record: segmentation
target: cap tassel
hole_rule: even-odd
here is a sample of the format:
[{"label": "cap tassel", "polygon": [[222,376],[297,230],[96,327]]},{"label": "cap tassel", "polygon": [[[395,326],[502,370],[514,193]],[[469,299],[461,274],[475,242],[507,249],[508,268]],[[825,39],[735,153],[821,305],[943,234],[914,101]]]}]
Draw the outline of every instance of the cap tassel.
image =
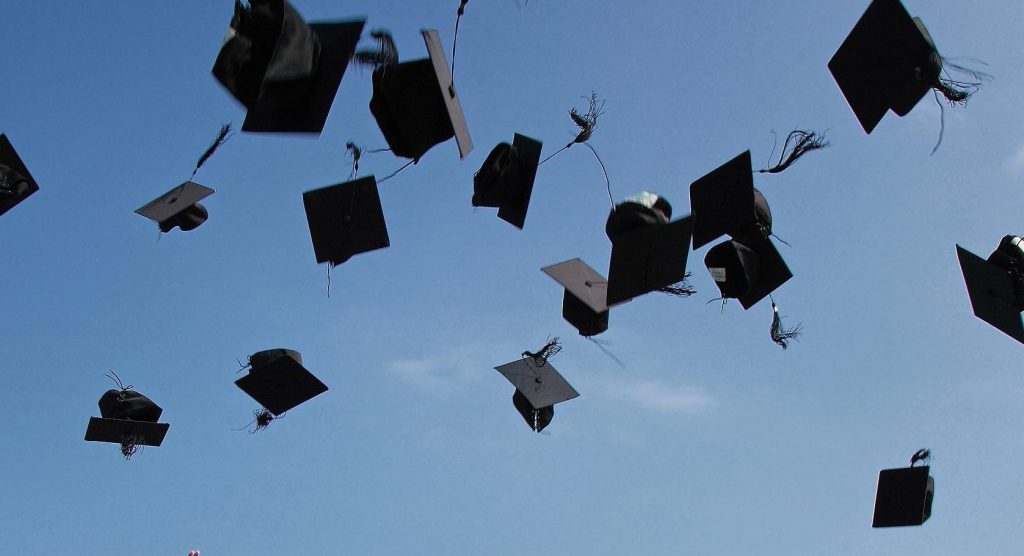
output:
[{"label": "cap tassel", "polygon": [[548,360],[553,357],[561,351],[562,347],[559,341],[559,337],[549,338],[547,343],[535,353],[529,351],[525,351],[520,354],[524,357],[529,357],[533,359],[534,363],[537,367],[542,367],[547,364]]},{"label": "cap tassel", "polygon": [[460,21],[465,12],[465,8],[469,0],[462,0],[457,11],[457,15],[453,39],[452,52],[452,63],[451,67],[452,87],[454,87],[455,66],[456,54],[456,50],[459,28]]},{"label": "cap tassel", "polygon": [[353,58],[356,63],[363,66],[367,66],[377,69],[384,67],[399,64],[399,59],[395,43],[389,31],[385,29],[376,29],[371,31],[370,35],[377,43],[376,48],[358,50],[354,53]]},{"label": "cap tassel", "polygon": [[[758,173],[779,173],[785,170],[793,164],[806,153],[811,151],[825,148],[829,146],[829,142],[825,138],[823,133],[819,135],[816,131],[794,130],[789,133],[783,147],[779,162],[775,165],[769,168],[758,170]],[[792,147],[789,146],[792,141],[793,143]]]},{"label": "cap tassel", "polygon": [[[942,58],[942,71],[932,86],[936,102],[940,109],[940,127],[938,139],[930,154],[934,154],[942,143],[944,132],[944,119],[945,113],[944,106],[939,97],[940,93],[951,106],[966,106],[967,102],[980,88],[985,81],[991,80],[992,76],[986,73],[968,68]],[[955,79],[951,77],[949,69],[965,78],[963,79]]]},{"label": "cap tassel", "polygon": [[353,180],[358,176],[359,166],[359,162],[363,153],[365,152],[365,148],[357,145],[351,141],[347,141],[346,146],[347,154],[353,159],[353,166],[348,180]]},{"label": "cap tassel", "polygon": [[921,462],[923,465],[927,465],[931,457],[931,453],[929,449],[923,448],[914,453],[910,461],[910,466],[913,467],[917,462]]},{"label": "cap tassel", "polygon": [[206,161],[213,155],[216,150],[228,140],[231,129],[231,123],[223,124],[215,140],[214,141],[199,158],[190,178],[193,178]]},{"label": "cap tassel", "polygon": [[125,460],[129,460],[138,452],[142,451],[143,447],[139,445],[139,438],[135,435],[126,433],[122,435],[121,444],[121,452]]},{"label": "cap tassel", "polygon": [[787,329],[782,326],[782,318],[778,311],[777,305],[772,301],[773,317],[770,330],[772,340],[784,350],[788,348],[788,344],[789,340],[797,339],[802,332],[802,323],[792,328]]},{"label": "cap tassel", "polygon": [[687,280],[693,275],[690,271],[685,272],[683,280],[657,289],[657,291],[678,297],[685,298],[689,297],[697,293],[696,289]]},{"label": "cap tassel", "polygon": [[[277,417],[268,410],[264,408],[261,408],[253,412],[254,418],[247,424],[244,427],[233,429],[233,431],[248,430],[249,434],[254,434],[265,429],[277,418],[283,417],[284,415]],[[248,428],[253,425],[256,426],[252,429]]]}]

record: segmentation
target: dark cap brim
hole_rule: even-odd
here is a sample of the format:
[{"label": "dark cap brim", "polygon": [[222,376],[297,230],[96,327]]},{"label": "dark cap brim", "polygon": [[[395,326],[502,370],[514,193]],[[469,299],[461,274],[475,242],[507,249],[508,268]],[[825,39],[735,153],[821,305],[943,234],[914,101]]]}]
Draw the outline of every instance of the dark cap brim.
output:
[{"label": "dark cap brim", "polygon": [[693,224],[693,216],[688,217],[663,225],[652,225],[620,234],[614,238],[609,268],[607,297],[606,302],[609,307],[684,280]]},{"label": "dark cap brim", "polygon": [[290,356],[282,356],[266,364],[250,370],[249,374],[236,381],[236,385],[273,414],[279,415],[327,391],[327,386]]},{"label": "dark cap brim", "polygon": [[24,191],[16,195],[9,198],[0,198],[0,216],[20,203],[39,189],[38,185],[8,139],[5,134],[0,134],[0,164],[7,166],[22,176],[28,182],[28,188]]},{"label": "dark cap brim", "polygon": [[750,150],[742,153],[691,184],[689,192],[694,221],[693,238],[693,246],[695,250],[726,234],[733,236],[756,223],[754,191]]},{"label": "dark cap brim", "polygon": [[957,254],[975,316],[1020,342],[1024,344],[1024,325],[1021,318],[1021,313],[1010,308],[1014,298],[1013,282],[1008,272],[957,245]]},{"label": "dark cap brim", "polygon": [[329,262],[335,265],[346,262],[352,255],[389,247],[390,243],[375,177],[370,176],[360,179],[303,193],[303,201],[317,263]]},{"label": "dark cap brim", "polygon": [[521,229],[524,227],[526,217],[531,197],[542,149],[542,142],[517,133],[514,136],[513,146],[517,149],[519,167],[517,189],[517,193],[500,207],[497,214],[499,218]]},{"label": "dark cap brim", "polygon": [[119,419],[110,419],[91,416],[85,437],[85,441],[93,441],[115,443],[119,444],[126,440],[138,445],[153,446],[160,446],[170,426],[168,423],[157,423]]}]

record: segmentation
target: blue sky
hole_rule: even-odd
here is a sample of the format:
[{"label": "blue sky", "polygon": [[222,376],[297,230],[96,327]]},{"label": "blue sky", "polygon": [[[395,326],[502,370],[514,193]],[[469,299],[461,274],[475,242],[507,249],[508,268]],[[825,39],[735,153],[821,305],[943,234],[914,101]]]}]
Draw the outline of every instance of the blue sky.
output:
[{"label": "blue sky", "polygon": [[[1020,234],[1024,156],[1020,103],[1024,6],[1016,1],[907,0],[946,57],[983,59],[994,78],[964,109],[946,110],[946,138],[933,157],[940,110],[929,96],[905,119],[889,114],[869,137],[863,133],[825,66],[868,2],[703,3],[554,0],[470,2],[461,24],[456,78],[476,150],[460,162],[454,140],[435,147],[415,166],[379,186],[392,247],[357,256],[334,270],[328,299],[326,267],[315,265],[300,193],[347,180],[346,142],[385,146],[369,110],[370,71],[349,68],[320,138],[238,133],[203,167],[196,180],[216,190],[205,202],[211,218],[196,231],[163,235],[133,210],[185,180],[222,122],[241,123],[245,112],[209,73],[233,10],[230,2],[38,2],[2,2],[0,124],[41,186],[39,192],[0,218],[7,292],[0,303],[3,451],[0,461],[0,512],[5,550],[16,555],[184,554],[196,547],[205,556],[300,554],[517,554],[1002,555],[1019,551],[1024,504],[1018,424],[1024,419],[1021,345],[973,317],[955,256],[955,243],[985,257],[1006,233]],[[789,323],[802,323],[806,334],[785,353],[768,339],[771,305],[704,304],[718,294],[702,263],[706,247],[689,256],[698,295],[686,300],[650,295],[613,310],[605,341],[626,366],[621,369],[560,318],[561,289],[538,269],[577,256],[604,273],[611,248],[603,228],[609,206],[600,168],[585,147],[574,147],[541,167],[523,232],[470,205],[472,177],[492,146],[519,132],[544,141],[547,155],[575,136],[567,111],[593,92],[608,102],[591,143],[605,161],[616,200],[646,189],[667,196],[679,216],[688,213],[688,184],[748,148],[758,165],[772,152],[771,130],[826,129],[832,148],[809,155],[784,174],[754,178],[769,201],[793,278],[774,295]],[[331,389],[255,436],[239,431],[257,405],[235,386],[236,359],[275,346],[294,349]],[[123,462],[116,447],[81,440],[111,369],[162,406],[171,428],[164,445]],[[419,29],[435,27],[450,46],[457,2],[300,0],[294,4],[308,21],[368,17],[367,28],[390,28],[403,61],[426,56]],[[553,362],[582,395],[559,406],[546,434],[531,433],[511,405],[512,386],[492,369],[543,343],[560,335],[566,348]],[[932,518],[922,527],[875,531],[869,526],[878,470],[902,465],[920,447],[932,448],[936,495]],[[385,176],[405,162],[381,153],[363,157],[361,173]]]}]

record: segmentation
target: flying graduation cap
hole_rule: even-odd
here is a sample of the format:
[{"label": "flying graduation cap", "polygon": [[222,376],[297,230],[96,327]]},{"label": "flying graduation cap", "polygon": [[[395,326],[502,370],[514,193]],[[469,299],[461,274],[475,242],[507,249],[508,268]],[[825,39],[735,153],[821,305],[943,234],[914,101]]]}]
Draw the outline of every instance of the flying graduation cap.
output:
[{"label": "flying graduation cap", "polygon": [[389,238],[376,182],[374,175],[303,193],[303,200],[317,263],[327,262],[333,267],[346,261],[353,255],[390,246]]},{"label": "flying graduation cap", "polygon": [[498,207],[498,217],[521,229],[524,225],[542,149],[542,142],[516,133],[512,144],[503,142],[496,146],[490,153],[474,177],[474,192],[472,203],[474,207]]},{"label": "flying graduation cap", "polygon": [[873,528],[922,525],[930,516],[934,494],[934,480],[929,474],[929,465],[915,466],[918,461],[926,462],[930,456],[930,450],[921,449],[911,457],[911,467],[881,470],[879,474],[872,525]]},{"label": "flying graduation cap", "polygon": [[553,405],[578,397],[579,393],[563,378],[551,364],[549,359],[561,349],[555,337],[536,353],[524,352],[522,359],[494,368],[509,380],[516,389],[513,398],[513,404],[530,427],[536,432],[540,432],[552,421],[554,414]]},{"label": "flying graduation cap", "polygon": [[721,292],[723,298],[738,298],[745,309],[751,307],[791,278],[792,274],[769,237],[772,232],[772,218],[770,209],[763,195],[754,188],[750,152],[746,151],[690,185],[690,196],[694,219],[693,248],[697,249],[726,234],[733,238],[711,248],[705,258],[705,264]]},{"label": "flying graduation cap", "polygon": [[970,76],[973,81],[957,81],[943,77],[943,60],[922,21],[918,18],[912,18],[899,0],[873,0],[863,15],[828,64],[830,71],[866,133],[870,134],[889,109],[899,116],[907,115],[931,88],[944,95],[950,103],[964,104],[987,76],[981,73],[947,63],[949,67]]},{"label": "flying graduation cap", "polygon": [[1016,236],[1005,236],[998,247],[986,260],[957,245],[956,250],[974,314],[979,318],[1024,344],[1024,324],[1021,319],[1021,312],[1024,307],[1024,250],[1024,240]]},{"label": "flying graduation cap", "polygon": [[685,297],[694,292],[683,282],[687,276],[686,265],[694,220],[689,216],[671,223],[672,207],[666,199],[650,192],[643,192],[613,207],[606,223],[606,232],[612,243],[612,250],[608,273],[607,306],[613,306],[653,291],[663,291]]},{"label": "flying graduation cap", "polygon": [[579,258],[566,261],[540,269],[564,287],[562,310],[562,317],[577,329],[582,336],[587,337],[595,336],[607,330],[609,321],[609,309],[607,303],[608,282],[605,278]]},{"label": "flying graduation cap", "polygon": [[169,428],[169,424],[158,422],[163,410],[147,397],[133,390],[131,385],[125,387],[119,377],[113,372],[107,376],[119,386],[103,394],[98,403],[102,417],[91,417],[85,436],[85,440],[120,444],[122,455],[128,460],[138,451],[140,446],[160,446]]},{"label": "flying graduation cap", "polygon": [[249,373],[236,381],[236,385],[240,388],[272,414],[278,416],[328,390],[327,386],[302,366],[301,353],[287,349],[272,349],[254,353],[248,360]]},{"label": "flying graduation cap", "polygon": [[248,109],[242,131],[321,133],[343,76],[360,36],[365,20],[337,21],[307,24],[287,0],[250,0],[249,8],[236,0],[234,16],[212,71],[217,80]]},{"label": "flying graduation cap", "polygon": [[5,134],[0,134],[0,216],[39,190],[38,186]]},{"label": "flying graduation cap", "polygon": [[461,158],[465,158],[474,148],[459,99],[454,88],[452,77],[437,30],[422,30],[429,58],[399,63],[385,63],[375,69],[372,76],[373,94],[369,106],[392,152],[397,156],[418,160],[433,146],[455,137]]}]

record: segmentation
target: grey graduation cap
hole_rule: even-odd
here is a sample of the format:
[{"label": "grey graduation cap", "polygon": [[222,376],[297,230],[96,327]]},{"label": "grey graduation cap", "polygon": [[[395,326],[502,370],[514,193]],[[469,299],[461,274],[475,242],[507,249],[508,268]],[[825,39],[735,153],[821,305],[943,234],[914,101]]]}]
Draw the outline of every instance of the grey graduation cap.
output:
[{"label": "grey graduation cap", "polygon": [[462,159],[473,150],[473,144],[459,99],[454,87],[451,74],[437,30],[421,30],[429,58],[382,66],[373,72],[373,95],[369,106],[392,152],[397,156],[418,160],[432,147],[454,136]]},{"label": "grey graduation cap", "polygon": [[[566,381],[548,361],[539,362],[532,357],[527,356],[522,359],[499,366],[495,369],[504,376],[515,386],[519,399],[514,395],[513,402],[529,425],[538,432],[545,427],[553,415],[553,405],[578,397],[579,393]],[[527,403],[523,404],[523,397]]]},{"label": "grey graduation cap", "polygon": [[607,301],[608,280],[580,259],[576,258],[540,269],[564,287],[562,315],[564,319],[574,326],[582,336],[589,337],[602,333],[608,329],[609,311]]},{"label": "grey graduation cap", "polygon": [[612,240],[612,250],[608,275],[607,306],[615,306],[634,298],[684,280],[694,218],[688,216],[679,220],[665,224],[646,226],[618,234]]},{"label": "grey graduation cap", "polygon": [[0,134],[0,216],[39,190],[38,185],[17,153],[5,134]]},{"label": "grey graduation cap", "polygon": [[912,18],[899,0],[873,0],[863,15],[827,65],[829,69],[865,132],[870,134],[889,109],[901,116],[906,115],[939,80],[943,62],[926,28],[919,18]]},{"label": "grey graduation cap", "polygon": [[179,227],[183,231],[191,231],[208,219],[208,213],[205,207],[197,202],[214,193],[213,189],[191,181],[187,181],[148,203],[134,212],[157,222],[162,232],[168,232],[175,227]]},{"label": "grey graduation cap", "polygon": [[356,180],[303,193],[303,201],[317,263],[329,262],[333,266],[343,263],[356,254],[389,247],[390,243],[375,177],[370,176]]},{"label": "grey graduation cap", "polygon": [[872,523],[873,528],[922,525],[930,516],[934,494],[934,480],[929,474],[929,465],[922,466],[881,470],[879,474]]},{"label": "grey graduation cap", "polygon": [[1018,341],[1024,344],[1024,325],[1021,318],[1021,311],[1013,308],[1016,292],[1012,273],[976,255],[957,245],[956,250],[974,314],[979,318]]},{"label": "grey graduation cap", "polygon": [[296,10],[286,0],[251,0],[249,9],[236,0],[234,17],[212,71],[215,76],[248,110],[241,130],[255,132],[287,132],[320,133],[323,129],[341,81],[358,42],[365,20],[335,21],[307,24]]},{"label": "grey graduation cap", "polygon": [[265,408],[275,415],[283,413],[327,391],[327,386],[302,366],[301,353],[287,349],[272,349],[254,353],[249,360],[251,367],[247,375],[236,381],[236,385],[258,402]]}]

